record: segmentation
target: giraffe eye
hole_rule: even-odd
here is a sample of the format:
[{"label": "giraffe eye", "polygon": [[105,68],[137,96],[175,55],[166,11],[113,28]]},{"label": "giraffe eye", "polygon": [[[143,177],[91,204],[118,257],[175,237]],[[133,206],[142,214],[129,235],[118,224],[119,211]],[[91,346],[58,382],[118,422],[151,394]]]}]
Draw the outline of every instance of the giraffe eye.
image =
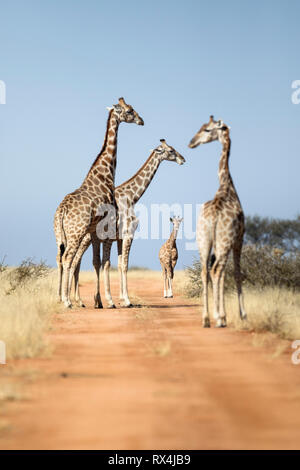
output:
[{"label": "giraffe eye", "polygon": [[212,132],[208,129],[205,129],[205,132],[209,132],[207,133]]}]

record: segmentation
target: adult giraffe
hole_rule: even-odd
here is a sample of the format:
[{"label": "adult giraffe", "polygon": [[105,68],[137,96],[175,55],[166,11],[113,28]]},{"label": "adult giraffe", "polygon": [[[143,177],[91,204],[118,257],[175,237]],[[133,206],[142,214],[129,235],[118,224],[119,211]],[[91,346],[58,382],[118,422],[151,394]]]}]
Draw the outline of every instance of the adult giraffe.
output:
[{"label": "adult giraffe", "polygon": [[[66,307],[71,307],[70,294],[71,285],[75,267],[72,262],[81,243],[86,234],[95,232],[97,223],[103,218],[103,209],[109,205],[115,206],[114,193],[114,187],[118,129],[121,122],[134,123],[140,125],[144,124],[143,120],[131,106],[127,104],[124,99],[120,98],[118,103],[109,109],[106,133],[102,150],[96,158],[80,188],[67,195],[56,210],[54,221],[54,228],[58,250],[57,257],[57,262],[59,275],[58,296],[64,303]],[[100,244],[93,245],[95,261],[94,265],[97,275],[95,300],[98,307],[102,306],[99,287],[100,255]]]},{"label": "adult giraffe", "polygon": [[[163,160],[170,161],[182,165],[185,161],[184,157],[177,152],[173,147],[168,145],[164,139],[160,139],[161,144],[153,150],[148,158],[135,175],[115,189],[115,198],[118,211],[118,228],[116,240],[107,238],[103,241],[103,259],[102,264],[104,272],[104,276],[105,296],[108,303],[108,308],[115,308],[111,294],[109,276],[111,248],[113,241],[117,241],[118,247],[118,267],[120,283],[120,299],[126,307],[132,306],[128,294],[127,276],[129,255],[134,235],[138,225],[138,220],[134,212],[134,207],[149,186]],[[75,298],[78,303],[82,305],[79,290],[79,281],[78,277],[80,266],[82,256],[91,243],[97,243],[97,234],[87,234],[84,238],[73,262],[77,265],[75,271]]]},{"label": "adult giraffe", "polygon": [[196,236],[202,264],[202,277],[204,301],[203,316],[203,327],[210,327],[210,322],[208,308],[208,288],[209,262],[211,250],[213,250],[215,257],[210,272],[213,285],[214,307],[214,315],[217,327],[226,327],[226,316],[224,300],[224,288],[225,268],[230,251],[233,249],[235,279],[237,287],[240,316],[243,320],[247,317],[244,307],[241,280],[240,260],[244,233],[244,216],[240,201],[233,183],[228,164],[231,144],[229,127],[220,120],[215,122],[212,115],[208,123],[203,125],[189,143],[190,148],[217,140],[222,143],[222,151],[220,159],[218,176],[220,185],[214,199],[203,204],[198,219]]}]

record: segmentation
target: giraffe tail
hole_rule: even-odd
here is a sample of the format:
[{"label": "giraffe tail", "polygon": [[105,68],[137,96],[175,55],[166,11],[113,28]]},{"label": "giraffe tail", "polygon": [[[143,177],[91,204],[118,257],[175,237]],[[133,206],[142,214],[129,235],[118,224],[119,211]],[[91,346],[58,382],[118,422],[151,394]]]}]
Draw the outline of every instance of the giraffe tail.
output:
[{"label": "giraffe tail", "polygon": [[211,269],[216,260],[216,257],[214,253],[213,253],[210,258],[210,267]]},{"label": "giraffe tail", "polygon": [[61,242],[59,246],[60,251],[60,255],[61,259],[66,249],[67,242],[63,224],[63,220],[65,212],[65,210],[62,210],[59,214],[59,224],[60,228]]}]

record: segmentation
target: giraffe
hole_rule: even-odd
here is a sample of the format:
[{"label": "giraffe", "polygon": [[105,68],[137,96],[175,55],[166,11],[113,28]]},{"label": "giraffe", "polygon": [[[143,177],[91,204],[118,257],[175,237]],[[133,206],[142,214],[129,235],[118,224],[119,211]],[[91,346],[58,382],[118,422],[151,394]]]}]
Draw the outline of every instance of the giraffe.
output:
[{"label": "giraffe", "polygon": [[[129,299],[127,277],[129,255],[132,244],[133,238],[139,222],[134,212],[134,207],[145,192],[155,175],[161,162],[165,160],[178,163],[181,166],[185,161],[184,157],[178,153],[175,149],[167,144],[165,139],[160,139],[161,144],[153,150],[148,158],[135,175],[115,189],[115,198],[118,211],[118,228],[116,240],[106,238],[103,242],[103,259],[102,263],[104,274],[105,297],[108,303],[108,308],[115,308],[111,295],[109,278],[110,258],[111,248],[113,241],[117,241],[118,249],[118,267],[120,283],[120,299],[124,304],[125,307],[131,307],[132,305]],[[88,234],[84,240],[73,262],[78,263],[76,268],[75,289],[75,299],[80,302],[78,276],[81,258],[95,235]]]},{"label": "giraffe", "polygon": [[[237,289],[240,318],[245,320],[247,316],[244,308],[240,262],[244,231],[244,213],[229,170],[229,160],[231,143],[230,134],[230,127],[224,124],[222,120],[215,121],[210,115],[209,123],[203,125],[189,143],[190,148],[217,140],[222,144],[222,151],[219,164],[219,188],[213,200],[207,202],[202,205],[198,219],[196,235],[202,266],[201,276],[203,285],[204,306],[203,311],[203,327],[210,327],[210,322],[208,308],[208,280],[210,275],[213,286],[214,308],[214,317],[216,321],[216,327],[226,327],[226,316],[224,300],[224,287],[225,269],[229,253],[233,251],[235,278]],[[213,263],[209,274],[209,259],[212,249],[214,253],[212,259]]]},{"label": "giraffe", "polygon": [[[80,245],[86,234],[95,232],[97,223],[103,219],[103,212],[109,206],[115,206],[114,193],[114,186],[118,129],[121,122],[134,123],[140,125],[144,124],[143,120],[131,106],[125,102],[124,98],[120,98],[118,103],[109,109],[106,133],[102,149],[96,158],[81,186],[76,190],[66,196],[57,209],[54,218],[54,228],[58,250],[57,261],[59,277],[58,294],[59,300],[63,301],[66,307],[72,307],[70,299],[70,292],[73,275],[79,276],[72,262]],[[95,307],[102,308],[99,286],[100,256],[100,242],[97,237],[93,237],[95,241],[93,248],[94,265],[97,277],[96,284]]]},{"label": "giraffe", "polygon": [[176,265],[178,258],[178,252],[176,244],[176,240],[179,228],[181,223],[183,219],[178,217],[174,217],[169,219],[173,224],[173,229],[169,238],[161,247],[159,253],[159,257],[162,268],[164,280],[164,298],[173,298],[172,282],[174,275],[174,269]]}]

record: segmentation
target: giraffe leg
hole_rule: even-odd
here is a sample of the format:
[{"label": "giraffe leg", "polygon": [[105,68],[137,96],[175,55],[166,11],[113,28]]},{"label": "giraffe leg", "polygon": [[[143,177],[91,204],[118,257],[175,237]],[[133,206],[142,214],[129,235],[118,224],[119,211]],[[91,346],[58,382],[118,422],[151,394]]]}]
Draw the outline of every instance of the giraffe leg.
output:
[{"label": "giraffe leg", "polygon": [[[79,284],[79,276],[82,257],[85,252],[90,245],[91,243],[91,236],[88,232],[88,234],[86,234],[82,241],[78,250],[73,260],[71,270],[74,270],[74,280],[75,298],[75,302],[81,307],[85,307],[85,306],[80,297]],[[71,276],[71,271],[70,273],[70,278]],[[71,286],[70,284],[70,288],[71,290]]]},{"label": "giraffe leg", "polygon": [[123,293],[123,297],[124,305],[127,307],[132,307],[132,305],[129,299],[128,294],[128,284],[127,279],[128,267],[129,255],[133,239],[131,237],[127,237],[123,239],[122,250],[122,277]]},{"label": "giraffe leg", "polygon": [[220,283],[219,290],[220,302],[219,306],[220,310],[220,318],[225,318],[225,323],[226,321],[225,300],[224,291],[225,274],[225,270],[224,268],[220,276]]},{"label": "giraffe leg", "polygon": [[60,248],[56,258],[58,270],[58,290],[57,294],[58,298],[58,302],[61,302],[62,300],[62,285],[63,269],[62,258]]},{"label": "giraffe leg", "polygon": [[70,285],[72,282],[72,277],[70,277],[72,262],[75,256],[76,252],[80,245],[80,240],[70,246],[71,247],[67,247],[67,248],[63,256],[62,262],[63,266],[63,272],[62,295],[62,300],[67,308],[71,308],[72,304],[70,298]]},{"label": "giraffe leg", "polygon": [[171,298],[173,297],[172,286],[172,271],[170,267],[169,266],[166,268],[167,274],[167,298]]},{"label": "giraffe leg", "polygon": [[122,239],[118,239],[117,241],[118,253],[118,265],[119,283],[119,291],[120,293],[119,297],[120,301],[123,301],[123,285],[122,266],[122,249],[123,241]]},{"label": "giraffe leg", "polygon": [[[208,303],[208,292],[209,270],[209,261],[212,245],[210,238],[210,234],[203,233],[199,230],[197,234],[198,244],[202,268],[201,273],[201,277],[203,293],[203,309],[202,313],[203,327],[208,328],[210,327],[210,323]],[[200,225],[202,231],[204,226]]]},{"label": "giraffe leg", "polygon": [[111,294],[110,285],[110,266],[111,266],[110,262],[111,248],[113,241],[108,239],[106,239],[103,243],[103,258],[102,262],[104,277],[105,297],[108,303],[108,308],[116,308],[113,302]]},{"label": "giraffe leg", "polygon": [[103,307],[100,294],[100,269],[101,265],[100,252],[100,241],[96,234],[95,233],[92,237],[93,255],[93,263],[96,274],[96,291],[94,297],[94,308],[103,308]]},{"label": "giraffe leg", "polygon": [[[226,319],[226,315],[224,309],[225,308],[220,308],[220,301],[224,296],[224,283],[221,282],[222,277],[224,274],[227,258],[228,255],[222,255],[224,256],[217,257],[212,268],[211,274],[213,286],[214,308],[214,317],[216,320],[216,327],[227,327]],[[220,288],[222,284],[222,291],[221,292]]]},{"label": "giraffe leg", "polygon": [[74,272],[74,280],[75,298],[75,302],[79,305],[77,306],[82,307],[84,308],[85,306],[80,297],[79,280],[79,275],[81,263],[81,259],[77,264],[77,265]]},{"label": "giraffe leg", "polygon": [[162,270],[163,269],[164,286],[164,298],[167,298],[168,283],[167,278],[167,273],[165,268],[163,266]]},{"label": "giraffe leg", "polygon": [[240,265],[240,261],[242,246],[242,240],[240,240],[234,245],[233,249],[234,267],[234,273],[237,289],[239,308],[240,317],[243,321],[247,319],[247,315],[244,306],[244,302],[242,288],[242,282]]},{"label": "giraffe leg", "polygon": [[169,280],[169,287],[168,296],[169,298],[173,298],[172,282],[172,278],[170,275]]},{"label": "giraffe leg", "polygon": [[208,307],[208,265],[207,267],[208,260],[206,260],[205,264],[202,265],[201,276],[202,283],[203,289],[203,310],[202,314],[203,322],[203,327],[206,328],[210,327],[210,323]]}]

